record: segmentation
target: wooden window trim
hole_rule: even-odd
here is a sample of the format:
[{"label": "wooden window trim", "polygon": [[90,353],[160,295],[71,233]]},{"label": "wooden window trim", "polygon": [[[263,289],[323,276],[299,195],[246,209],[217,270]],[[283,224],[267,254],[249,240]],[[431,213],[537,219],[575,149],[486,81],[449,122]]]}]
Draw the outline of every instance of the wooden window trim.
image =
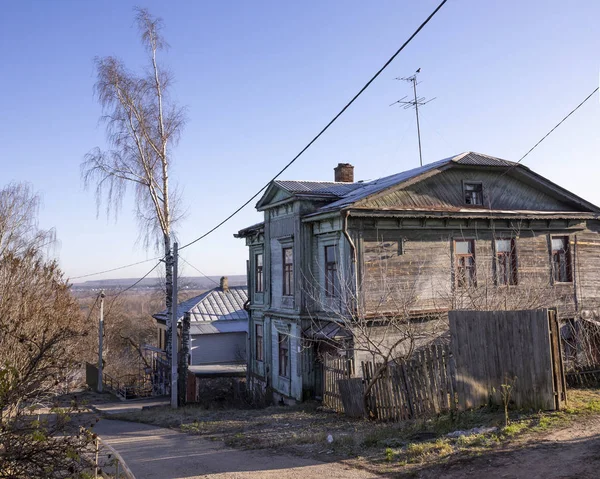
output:
[{"label": "wooden window trim", "polygon": [[289,335],[280,333],[278,333],[278,356],[279,360],[278,369],[279,376],[285,378],[290,378],[290,354]]},{"label": "wooden window trim", "polygon": [[[518,265],[516,243],[516,239],[513,237],[499,237],[493,239],[494,261],[495,270],[494,273],[494,277],[495,285],[501,287],[518,285]],[[508,258],[510,262],[510,275],[504,278],[502,283],[499,276],[501,258]],[[499,252],[497,249],[497,241],[510,241],[510,252]],[[505,267],[503,271],[507,271]]]},{"label": "wooden window trim", "polygon": [[[550,252],[551,272],[552,284],[573,284],[573,258],[569,235],[550,235]],[[560,252],[564,251],[564,256],[566,280],[561,280],[559,272],[557,276],[557,271],[560,271]],[[565,241],[566,249],[564,250],[554,250],[552,244],[552,239],[562,239]],[[556,267],[557,262],[559,267]],[[558,256],[558,263],[556,260]]]},{"label": "wooden window trim", "polygon": [[[470,238],[453,239],[454,265],[455,287],[460,289],[477,286],[477,267],[475,247],[475,239]],[[465,266],[460,264],[462,258],[472,258],[473,265],[472,268],[472,273],[469,275],[471,279],[471,284],[467,285],[460,285],[459,273]],[[461,254],[457,253],[456,244],[459,242],[470,242],[472,247],[472,253],[466,254]]]},{"label": "wooden window trim", "polygon": [[[336,250],[335,245],[325,245],[324,248],[325,276],[325,296],[329,298],[335,298],[337,295],[337,290],[336,286],[337,282],[337,263]],[[328,251],[329,247],[331,249],[333,256],[333,261],[329,260],[328,262]]]},{"label": "wooden window trim", "polygon": [[[255,324],[255,359],[259,362],[264,362],[264,329],[263,324]],[[258,333],[260,328],[260,334]]]},{"label": "wooden window trim", "polygon": [[[294,271],[293,264],[294,266],[293,255],[293,247],[282,247],[282,279],[283,283],[282,290],[282,296],[294,296]],[[286,263],[286,251],[291,250],[291,262]]]},{"label": "wooden window trim", "polygon": [[[255,293],[264,293],[264,256],[262,252],[255,254]],[[258,260],[259,256],[261,258],[260,265]]]}]

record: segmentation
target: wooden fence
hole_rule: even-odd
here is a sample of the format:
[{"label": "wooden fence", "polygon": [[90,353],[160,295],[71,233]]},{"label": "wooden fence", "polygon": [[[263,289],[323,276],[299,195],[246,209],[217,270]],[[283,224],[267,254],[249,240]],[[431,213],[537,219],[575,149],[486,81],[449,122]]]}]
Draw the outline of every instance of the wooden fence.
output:
[{"label": "wooden fence", "polygon": [[[395,421],[429,416],[455,409],[456,405],[456,390],[453,358],[447,345],[433,345],[415,353],[412,358],[406,361],[390,363],[381,376],[375,382],[370,392],[369,399],[369,415],[375,419]],[[381,365],[370,362],[363,362],[362,366],[365,385],[370,383]]]},{"label": "wooden fence", "polygon": [[501,404],[500,390],[503,384],[511,384],[511,399],[516,407],[549,410],[559,409],[566,400],[564,376],[560,348],[560,340],[555,312],[546,310],[528,310],[524,311],[453,311],[449,312],[452,352],[456,361],[457,376],[456,380],[459,405],[459,409],[463,410],[493,402]]},{"label": "wooden fence", "polygon": [[336,356],[329,354],[325,354],[322,359],[323,371],[323,404],[324,406],[337,412],[345,412],[339,385],[341,381],[350,379],[354,373],[354,363],[352,359]]}]

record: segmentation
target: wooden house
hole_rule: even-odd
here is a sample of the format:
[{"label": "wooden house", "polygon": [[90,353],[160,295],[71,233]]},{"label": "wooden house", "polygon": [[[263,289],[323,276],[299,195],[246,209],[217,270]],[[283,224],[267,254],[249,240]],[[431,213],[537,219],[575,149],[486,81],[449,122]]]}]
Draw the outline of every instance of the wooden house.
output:
[{"label": "wooden house", "polygon": [[320,396],[322,371],[319,364],[320,342],[346,344],[356,341],[340,319],[350,314],[374,320],[388,317],[402,305],[415,317],[426,318],[453,309],[528,309],[534,307],[556,307],[564,322],[597,315],[600,299],[600,209],[520,164],[478,153],[468,152],[417,168],[369,182],[354,182],[352,165],[340,163],[335,169],[335,182],[273,181],[255,207],[264,214],[264,222],[239,231],[235,237],[244,238],[249,249],[249,325],[248,378],[285,401]]}]

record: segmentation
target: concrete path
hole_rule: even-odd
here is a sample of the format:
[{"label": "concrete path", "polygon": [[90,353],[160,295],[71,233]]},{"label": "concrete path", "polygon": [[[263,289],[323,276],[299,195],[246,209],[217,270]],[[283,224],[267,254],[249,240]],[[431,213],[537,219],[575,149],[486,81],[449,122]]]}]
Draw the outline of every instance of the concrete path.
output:
[{"label": "concrete path", "polygon": [[90,404],[91,408],[94,410],[107,415],[139,411],[143,408],[166,406],[170,404],[170,400],[167,398],[147,398],[147,399],[120,401],[116,401],[100,403],[99,402]]},{"label": "concrete path", "polygon": [[230,449],[217,442],[212,442],[202,438],[177,432],[173,430],[143,424],[114,420],[102,419],[94,429],[100,436],[120,453],[138,479],[249,479],[364,479],[380,477],[364,471],[350,468],[342,463],[324,463],[308,459],[279,454],[269,451],[251,451]]}]

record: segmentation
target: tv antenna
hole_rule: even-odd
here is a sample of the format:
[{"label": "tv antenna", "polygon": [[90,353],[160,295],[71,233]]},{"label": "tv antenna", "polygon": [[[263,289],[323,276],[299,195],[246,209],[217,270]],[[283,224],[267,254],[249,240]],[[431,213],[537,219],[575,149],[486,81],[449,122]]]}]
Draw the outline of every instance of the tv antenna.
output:
[{"label": "tv antenna", "polygon": [[404,100],[408,97],[405,96],[399,100],[389,105],[390,106],[398,104],[403,105],[406,110],[414,107],[416,113],[416,117],[418,140],[420,163],[421,167],[423,165],[422,156],[422,151],[419,118],[418,107],[423,106],[437,98],[435,97],[427,101],[424,97],[418,97],[417,92],[417,86],[420,82],[417,81],[417,75],[421,72],[421,67],[411,76],[407,77],[397,77],[396,80],[400,80],[412,83],[414,95],[414,100]]}]

